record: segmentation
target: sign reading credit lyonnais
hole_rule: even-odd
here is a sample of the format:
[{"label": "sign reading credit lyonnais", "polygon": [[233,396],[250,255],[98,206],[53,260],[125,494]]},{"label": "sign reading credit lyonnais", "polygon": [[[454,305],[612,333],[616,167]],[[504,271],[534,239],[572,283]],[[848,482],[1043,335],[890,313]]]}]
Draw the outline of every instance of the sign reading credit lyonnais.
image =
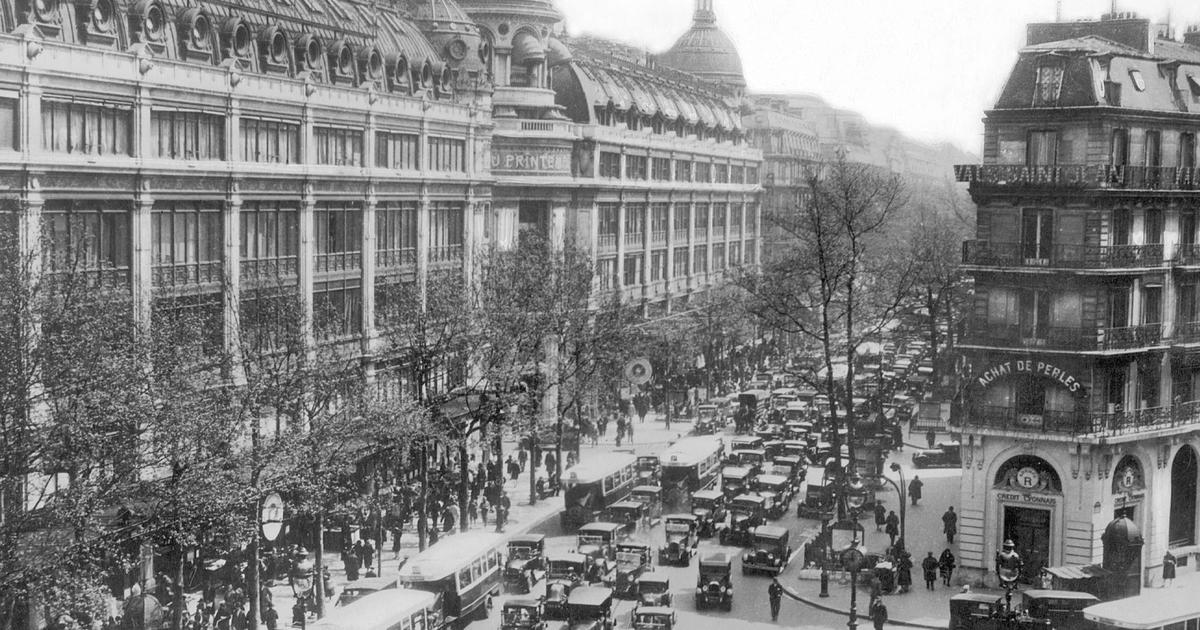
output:
[{"label": "sign reading credit lyonnais", "polygon": [[1083,383],[1065,370],[1047,362],[1032,360],[1014,360],[993,365],[979,376],[977,380],[980,387],[988,387],[997,379],[1015,374],[1027,374],[1045,377],[1056,381],[1069,391],[1073,393],[1081,393]]},{"label": "sign reading credit lyonnais", "polygon": [[503,172],[519,174],[556,174],[569,175],[571,171],[571,152],[570,148],[508,147],[493,145],[491,155],[491,168],[493,172]]},{"label": "sign reading credit lyonnais", "polygon": [[1056,498],[1052,496],[1048,496],[1032,494],[997,493],[997,498],[1002,501],[1017,502],[1021,502],[1038,505],[1055,506],[1057,502]]}]

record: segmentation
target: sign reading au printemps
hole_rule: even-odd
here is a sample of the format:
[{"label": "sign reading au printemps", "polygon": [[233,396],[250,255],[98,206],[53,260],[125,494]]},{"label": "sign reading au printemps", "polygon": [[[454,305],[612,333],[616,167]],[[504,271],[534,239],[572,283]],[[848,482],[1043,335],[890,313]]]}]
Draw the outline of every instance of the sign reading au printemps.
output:
[{"label": "sign reading au printemps", "polygon": [[568,147],[504,146],[493,144],[491,154],[491,170],[495,173],[505,173],[525,175],[570,175],[572,164],[572,150]]},{"label": "sign reading au printemps", "polygon": [[1056,381],[1073,394],[1081,394],[1083,390],[1082,382],[1066,370],[1050,363],[1029,359],[1025,360],[1013,360],[995,364],[980,374],[977,378],[977,382],[980,387],[988,387],[999,378],[1019,374],[1026,374],[1044,377]]}]

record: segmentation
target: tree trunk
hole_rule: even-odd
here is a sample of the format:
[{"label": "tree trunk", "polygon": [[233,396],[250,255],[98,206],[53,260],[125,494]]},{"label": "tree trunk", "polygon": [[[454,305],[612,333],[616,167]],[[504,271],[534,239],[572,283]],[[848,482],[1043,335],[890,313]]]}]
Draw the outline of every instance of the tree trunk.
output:
[{"label": "tree trunk", "polygon": [[428,528],[428,454],[426,445],[423,441],[419,449],[419,484],[420,490],[418,498],[417,517],[418,548],[421,552],[427,548]]},{"label": "tree trunk", "polygon": [[254,630],[258,630],[261,617],[259,606],[260,601],[261,579],[259,572],[260,553],[259,544],[259,538],[261,526],[259,519],[258,506],[256,501],[254,519],[256,526],[250,546],[250,556],[248,570],[249,576],[247,597],[249,605],[247,620],[248,627]]},{"label": "tree trunk", "polygon": [[469,469],[468,456],[465,439],[458,445],[459,465],[460,470],[459,479],[459,491],[458,504],[460,520],[459,528],[461,532],[466,532],[470,526],[467,506],[469,498],[470,486],[468,478]]},{"label": "tree trunk", "polygon": [[537,437],[536,432],[530,434],[530,460],[529,465],[530,469],[529,482],[530,500],[529,505],[537,505],[536,481],[534,473],[533,455],[536,449],[537,441]]},{"label": "tree trunk", "polygon": [[183,624],[184,609],[186,605],[183,582],[184,576],[184,572],[183,568],[185,551],[182,546],[177,546],[177,550],[176,565],[173,578],[175,582],[176,588],[173,597],[171,627],[176,630],[182,630]]},{"label": "tree trunk", "polygon": [[[318,511],[315,517],[314,524],[315,536],[314,547],[315,557],[313,582],[314,596],[316,601],[315,612],[319,619],[325,616],[325,600],[327,595],[324,591],[324,557],[325,548],[323,539],[325,531],[323,512]],[[382,548],[378,552],[382,556]]]}]

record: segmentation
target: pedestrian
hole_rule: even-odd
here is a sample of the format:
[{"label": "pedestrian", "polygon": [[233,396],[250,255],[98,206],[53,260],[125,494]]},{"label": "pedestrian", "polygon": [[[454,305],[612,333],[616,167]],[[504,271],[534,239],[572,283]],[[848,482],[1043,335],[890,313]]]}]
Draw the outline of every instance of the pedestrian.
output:
[{"label": "pedestrian", "polygon": [[902,552],[899,556],[897,563],[897,583],[900,588],[900,593],[908,593],[912,583],[911,570],[913,566],[910,553]]},{"label": "pedestrian", "polygon": [[544,459],[545,467],[546,471],[550,474],[555,474],[557,470],[557,460],[553,452],[547,452]]},{"label": "pedestrian", "polygon": [[882,531],[886,521],[886,510],[883,506],[881,501],[877,501],[874,506],[874,519],[876,527],[876,531],[878,532]]},{"label": "pedestrian", "polygon": [[526,466],[528,459],[528,452],[524,449],[520,449],[518,452],[518,460],[519,468],[520,472],[525,472]]},{"label": "pedestrian", "polygon": [[353,582],[359,578],[359,573],[361,562],[354,549],[351,548],[344,551],[342,555],[346,576],[348,581]]},{"label": "pedestrian", "polygon": [[956,567],[956,558],[949,548],[946,548],[939,557],[939,572],[944,585],[948,587],[951,586],[951,581],[952,575]]},{"label": "pedestrian", "polygon": [[607,426],[609,421],[609,414],[602,414],[597,421],[597,427],[598,437],[601,438],[606,437]]},{"label": "pedestrian", "polygon": [[263,620],[266,626],[267,630],[277,630],[278,626],[278,613],[272,604],[268,603],[267,607],[263,610],[262,615]]},{"label": "pedestrian", "polygon": [[474,525],[478,519],[478,509],[479,507],[478,502],[474,497],[468,501],[467,508],[468,519],[470,526],[474,526]]},{"label": "pedestrian", "polygon": [[953,506],[950,506],[947,511],[942,515],[943,529],[948,544],[953,544],[955,536],[957,532],[957,523],[958,517],[954,510]]},{"label": "pedestrian", "polygon": [[883,602],[882,598],[876,598],[874,602],[870,605],[870,616],[875,630],[883,630],[888,620],[888,612],[886,606]]},{"label": "pedestrian", "polygon": [[373,565],[374,567],[375,548],[370,539],[364,539],[362,547],[363,568],[370,572]]},{"label": "pedestrian", "polygon": [[1163,580],[1163,588],[1172,587],[1176,574],[1176,559],[1170,552],[1166,552],[1163,558],[1162,578]]},{"label": "pedestrian", "polygon": [[938,571],[939,565],[938,560],[934,558],[932,551],[929,551],[922,562],[923,577],[928,590],[934,590],[934,584],[938,577]]},{"label": "pedestrian", "polygon": [[617,415],[616,424],[616,440],[618,447],[625,433],[627,421],[624,414]]},{"label": "pedestrian", "polygon": [[903,430],[899,424],[892,425],[892,440],[897,452],[903,452],[903,448],[904,444],[903,439]]},{"label": "pedestrian", "polygon": [[247,626],[247,616],[244,609],[240,604],[233,609],[232,613],[231,626],[232,630],[246,630]]},{"label": "pedestrian", "polygon": [[772,581],[768,588],[768,594],[771,612],[772,621],[777,621],[780,612],[783,590],[776,576]]},{"label": "pedestrian", "polygon": [[926,434],[926,439],[929,450],[935,448],[937,434],[935,428],[930,428]]},{"label": "pedestrian", "polygon": [[488,500],[485,496],[480,498],[479,507],[479,512],[482,525],[485,529],[488,525],[488,517],[490,506]]},{"label": "pedestrian", "polygon": [[650,406],[648,396],[644,393],[640,393],[634,397],[634,408],[642,423],[644,423]]},{"label": "pedestrian", "polygon": [[908,492],[912,506],[916,507],[922,496],[922,488],[924,484],[916,474],[909,483]]},{"label": "pedestrian", "polygon": [[889,512],[885,520],[885,531],[890,540],[890,545],[894,545],[896,539],[899,534],[899,519],[894,510]]}]

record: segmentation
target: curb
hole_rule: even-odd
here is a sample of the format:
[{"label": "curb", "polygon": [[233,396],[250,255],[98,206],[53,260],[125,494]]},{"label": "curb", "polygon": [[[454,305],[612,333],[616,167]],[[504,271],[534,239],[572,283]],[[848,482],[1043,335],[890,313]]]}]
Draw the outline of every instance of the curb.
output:
[{"label": "curb", "polygon": [[[841,609],[821,603],[810,598],[802,596],[791,587],[787,586],[783,586],[784,593],[790,598],[812,607],[823,611],[840,615],[849,615],[849,611]],[[893,618],[889,618],[886,624],[898,626],[924,629],[929,630],[946,630],[946,625],[933,625],[922,623],[906,621]],[[864,619],[869,621],[869,615],[865,610],[858,614],[858,619],[862,620]]]}]

